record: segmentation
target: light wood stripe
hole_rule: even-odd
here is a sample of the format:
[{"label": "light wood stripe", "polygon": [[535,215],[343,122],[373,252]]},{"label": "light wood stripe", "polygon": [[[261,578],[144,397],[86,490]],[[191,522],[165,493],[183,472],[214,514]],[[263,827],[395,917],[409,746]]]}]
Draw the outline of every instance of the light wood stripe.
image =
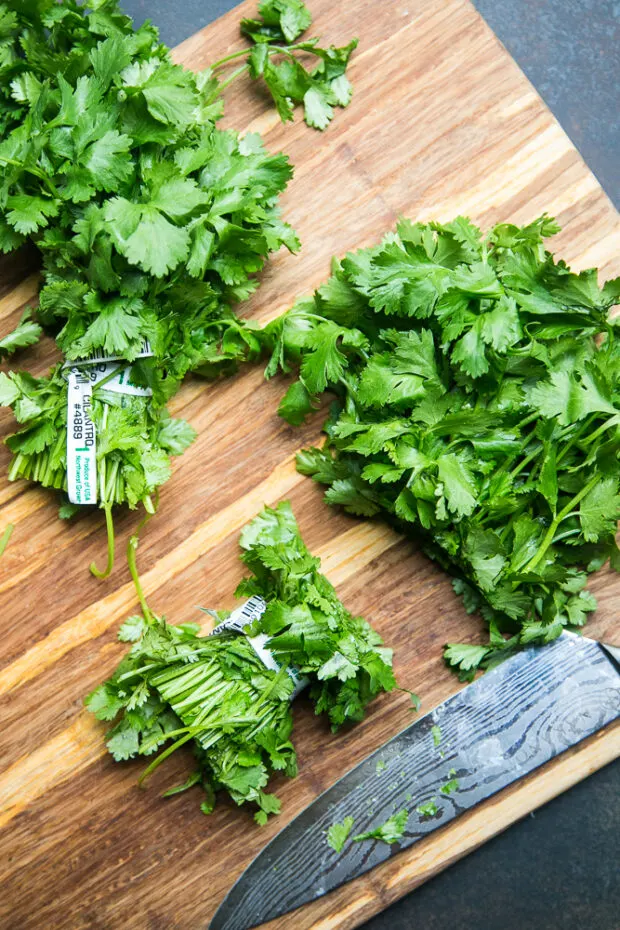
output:
[{"label": "light wood stripe", "polygon": [[[141,578],[147,598],[254,517],[264,503],[273,504],[306,479],[295,470],[295,453],[276,467],[268,478],[247,494],[203,523],[177,547],[162,558]],[[0,675],[0,695],[10,692],[44,672],[70,651],[103,634],[134,606],[136,601],[133,583],[127,583],[111,594],[90,605],[75,616],[61,624],[10,664],[5,667]],[[382,524],[367,523],[353,528],[340,542],[341,550],[328,546],[325,555],[325,569],[337,583],[397,542],[400,537]]]},{"label": "light wood stripe", "polygon": [[0,778],[0,828],[4,826],[39,797],[52,788],[88,767],[95,760],[105,754],[106,748],[102,740],[103,729],[87,711],[81,711],[70,727],[12,765]]},{"label": "light wood stripe", "polygon": [[[177,547],[159,560],[142,578],[145,595],[150,596],[172,578],[242,526],[253,517],[264,503],[272,503],[288,493],[302,478],[295,470],[295,453],[276,467],[266,479],[245,495],[204,522]],[[0,676],[0,696],[39,675],[71,650],[99,636],[116,623],[119,617],[136,603],[133,583],[127,583],[111,594],[90,605],[78,614],[58,626],[46,637],[5,668]]]}]

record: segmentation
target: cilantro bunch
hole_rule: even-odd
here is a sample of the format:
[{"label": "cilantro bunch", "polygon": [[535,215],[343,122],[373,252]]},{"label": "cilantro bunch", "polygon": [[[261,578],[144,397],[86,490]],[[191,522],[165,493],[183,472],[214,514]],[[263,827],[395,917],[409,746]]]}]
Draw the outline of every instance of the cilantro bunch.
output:
[{"label": "cilantro bunch", "polygon": [[378,245],[334,262],[332,277],[309,299],[300,300],[287,314],[270,324],[263,337],[272,353],[266,375],[299,366],[299,376],[282,400],[279,413],[292,424],[301,423],[325,390],[335,394],[323,449],[309,449],[298,455],[298,470],[327,485],[326,501],[361,517],[381,515],[424,544],[426,552],[456,576],[454,586],[469,612],[480,611],[490,632],[487,645],[448,645],[445,658],[465,679],[521,645],[551,641],[565,628],[580,628],[597,604],[585,587],[588,575],[609,560],[616,570],[620,565],[615,535],[620,508],[620,354],[616,322],[608,313],[620,296],[618,279],[599,288],[596,269],[576,274],[544,248],[543,239],[559,229],[551,218],[545,216],[526,226],[498,225],[485,236],[462,216],[448,224],[402,222]]},{"label": "cilantro bunch", "polygon": [[390,652],[363,618],[355,618],[343,607],[329,581],[319,572],[320,562],[305,547],[289,503],[283,502],[276,509],[265,508],[241,533],[242,558],[253,574],[239,585],[237,596],[260,594],[269,604],[262,618],[245,628],[248,636],[262,635],[280,670],[267,669],[247,638],[226,630],[203,637],[197,624],[172,625],[151,613],[144,599],[135,567],[136,537],[130,542],[129,561],[143,610],[142,617],[132,617],[120,628],[119,639],[134,644],[111,678],[86,697],[86,705],[100,720],[117,721],[107,737],[107,747],[117,761],[150,754],[169,743],[145,771],[143,778],[181,745],[191,743],[198,768],[186,783],[167,795],[200,783],[208,795],[201,808],[206,814],[214,808],[216,790],[225,790],[237,804],[252,802],[258,806],[256,820],[261,823],[281,808],[278,799],[264,791],[274,770],[296,775],[296,753],[290,739],[293,724],[290,703],[295,685],[288,669],[295,669],[310,680],[309,694],[317,713],[327,713],[334,730],[348,721],[362,720],[367,703],[380,693],[395,688]]},{"label": "cilantro bunch", "polygon": [[[261,21],[243,21],[242,30],[254,44],[196,75],[174,64],[150,24],[135,30],[114,0],[100,0],[90,8],[72,0],[8,0],[0,6],[0,42],[3,24],[7,43],[0,66],[5,88],[4,131],[0,146],[0,250],[10,252],[30,238],[42,253],[45,283],[41,293],[39,319],[55,332],[58,345],[67,359],[79,359],[98,349],[133,362],[146,338],[154,350],[154,381],[165,371],[166,387],[159,386],[162,397],[169,395],[188,371],[199,371],[214,358],[236,361],[252,351],[252,337],[238,336],[244,326],[230,314],[230,305],[247,298],[258,286],[257,276],[269,254],[284,245],[294,252],[300,247],[296,235],[281,218],[276,202],[293,173],[286,155],[268,153],[257,134],[239,135],[215,127],[223,109],[222,90],[245,69],[265,80],[283,120],[292,118],[294,102],[304,102],[308,123],[325,129],[335,104],[347,105],[352,91],[344,72],[356,41],[342,49],[318,47],[318,39],[290,45],[311,22],[310,13],[299,0],[267,0],[259,5]],[[218,76],[231,60],[245,57],[249,61],[222,82]],[[310,73],[294,53],[319,57],[317,67]]]},{"label": "cilantro bunch", "polygon": [[[180,454],[194,436],[188,425],[177,424],[172,448],[167,446],[164,406],[189,372],[212,378],[235,371],[239,363],[256,358],[261,350],[255,326],[238,318],[232,306],[248,298],[269,255],[284,246],[294,253],[300,247],[295,232],[281,218],[277,200],[293,174],[287,156],[266,151],[259,136],[216,128],[223,109],[222,91],[245,70],[265,81],[283,119],[290,119],[295,102],[304,102],[308,123],[324,129],[336,104],[347,105],[351,90],[344,73],[355,42],[343,49],[321,48],[317,39],[291,44],[312,22],[301,0],[268,0],[259,5],[260,20],[242,23],[251,45],[196,75],[175,64],[150,23],[136,29],[113,0],[84,4],[75,0],[6,0],[0,4],[0,251],[11,252],[30,240],[41,254],[43,283],[35,318],[25,317],[14,332],[0,341],[0,357],[37,342],[43,325],[54,336],[66,362],[109,356],[131,365],[131,382],[151,392],[149,401],[126,398],[122,404],[97,387],[94,422],[98,433],[100,502],[106,511],[110,554],[113,548],[111,505],[144,503],[149,511],[152,494],[169,474],[166,452]],[[9,477],[25,477],[50,487],[65,488],[66,391],[60,367],[38,382],[21,372],[0,383],[0,402],[11,406],[23,428],[8,441],[15,455]],[[249,60],[229,75],[230,62],[241,57]],[[310,53],[318,63],[311,72],[303,64]]]},{"label": "cilantro bunch", "polygon": [[[295,251],[299,244],[291,228],[281,221],[276,201],[293,173],[286,156],[267,154],[258,135],[242,137],[215,127],[223,108],[219,83],[210,70],[196,75],[173,63],[150,25],[135,31],[114,0],[102,0],[93,11],[70,0],[24,4],[16,1],[4,5],[5,17],[17,23],[23,54],[7,68],[12,98],[20,104],[19,115],[0,143],[0,249],[10,252],[30,238],[42,254],[44,283],[40,298],[39,321],[56,333],[57,344],[67,359],[78,359],[98,350],[134,362],[146,338],[154,351],[153,381],[167,380],[159,400],[172,392],[188,370],[196,370],[217,351],[234,359],[240,354],[229,304],[246,298],[257,286],[256,276],[269,254],[284,245]],[[234,334],[228,347],[226,322]]]},{"label": "cilantro bunch", "polygon": [[[97,482],[100,505],[105,511],[108,534],[108,556],[106,570],[102,573],[92,566],[93,574],[106,576],[112,570],[114,559],[113,505],[124,504],[133,509],[141,504],[149,514],[154,512],[158,489],[170,476],[170,456],[180,455],[195,438],[195,431],[186,421],[171,418],[166,409],[155,405],[150,397],[121,394],[108,390],[102,381],[94,390],[91,415],[97,430]],[[0,373],[0,404],[11,407],[21,428],[5,440],[13,455],[9,470],[9,480],[26,479],[60,491],[67,491],[66,449],[67,445],[67,371],[59,364],[48,377],[36,378],[26,373]],[[65,503],[59,514],[66,518],[72,516],[79,507]]]}]

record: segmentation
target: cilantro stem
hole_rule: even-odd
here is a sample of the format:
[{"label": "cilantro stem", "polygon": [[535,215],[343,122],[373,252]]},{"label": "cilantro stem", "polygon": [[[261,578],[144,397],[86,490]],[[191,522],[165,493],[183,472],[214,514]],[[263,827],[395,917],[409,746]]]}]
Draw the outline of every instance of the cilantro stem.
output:
[{"label": "cilantro stem", "polygon": [[209,98],[208,103],[213,102],[217,97],[244,72],[248,71],[249,67],[249,64],[244,64],[239,68],[232,72],[232,73],[226,80],[219,84],[213,95]]},{"label": "cilantro stem", "polygon": [[232,61],[249,55],[252,50],[251,48],[245,48],[243,49],[225,56],[214,63],[210,66],[212,70],[214,70]]},{"label": "cilantro stem", "polygon": [[9,542],[11,536],[14,529],[14,525],[9,522],[5,529],[0,537],[0,557],[3,555]]},{"label": "cilantro stem", "polygon": [[620,415],[615,414],[606,421],[585,439],[585,444],[589,445],[608,429],[614,426],[620,425]]},{"label": "cilantro stem", "polygon": [[509,473],[510,477],[514,478],[533,460],[539,455],[541,448],[538,444],[534,450],[524,457],[524,459]]},{"label": "cilantro stem", "polygon": [[[142,786],[144,782],[161,763],[180,747],[197,736],[201,732],[207,730],[223,730],[228,727],[235,726],[244,726],[252,722],[252,718],[243,717],[238,719],[230,718],[215,718],[209,723],[171,731],[165,734],[166,738],[181,734],[185,734],[165,749],[151,762],[138,778],[138,785]],[[142,746],[143,751],[148,751],[150,747],[149,741]]]},{"label": "cilantro stem", "polygon": [[24,164],[16,160],[4,156],[0,156],[0,163],[16,167],[36,177],[45,183],[52,194],[57,199],[61,199],[60,194],[50,177],[41,170],[35,167]]},{"label": "cilantro stem", "polygon": [[[238,51],[225,56],[214,63],[209,67],[214,70],[234,60],[248,56],[254,47],[250,47]],[[303,48],[298,44],[294,44],[285,48],[279,46],[269,45],[268,55],[282,54],[286,54],[290,55],[292,51],[301,49],[309,51],[311,50]]]},{"label": "cilantro stem", "polygon": [[156,757],[147,767],[138,778],[138,785],[141,787],[150,774],[168,757],[178,748],[193,738],[194,734],[191,728],[181,739],[177,740]]},{"label": "cilantro stem", "polygon": [[152,515],[148,510],[145,515],[139,523],[135,533],[130,537],[127,546],[127,561],[138,599],[145,619],[149,622],[153,622],[153,615],[147,603],[142,586],[137,567],[137,551],[139,544],[139,534]]},{"label": "cilantro stem", "polygon": [[555,534],[560,523],[572,512],[575,507],[597,484],[599,480],[599,476],[595,476],[578,492],[558,514],[550,525],[538,551],[535,555],[526,565],[522,571],[526,574],[534,569],[542,559],[545,553],[554,540]]},{"label": "cilantro stem", "polygon": [[591,425],[597,417],[595,415],[587,419],[582,423],[581,427],[578,428],[570,439],[556,456],[556,467],[562,460],[570,450],[579,440],[583,434]]},{"label": "cilantro stem", "polygon": [[94,560],[90,566],[90,571],[97,579],[105,579],[110,575],[114,567],[115,551],[115,538],[112,511],[113,502],[107,501],[103,507],[105,513],[107,537],[107,562],[104,570],[98,569]]}]

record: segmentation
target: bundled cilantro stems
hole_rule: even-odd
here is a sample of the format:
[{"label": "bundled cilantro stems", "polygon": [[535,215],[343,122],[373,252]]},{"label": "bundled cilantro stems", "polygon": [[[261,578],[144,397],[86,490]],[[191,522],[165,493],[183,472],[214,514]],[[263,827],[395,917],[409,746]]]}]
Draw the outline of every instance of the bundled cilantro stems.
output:
[{"label": "bundled cilantro stems", "polygon": [[522,645],[549,642],[566,629],[580,629],[597,602],[585,588],[588,574],[609,562],[616,571],[620,565],[615,536],[620,508],[620,349],[617,338],[618,324],[608,313],[620,296],[620,279],[599,288],[596,269],[576,274],[546,251],[542,240],[559,230],[553,219],[544,216],[523,228],[501,223],[485,236],[462,216],[448,224],[402,222],[378,245],[336,261],[329,281],[269,326],[263,337],[272,353],[266,375],[299,366],[299,376],[281,402],[280,415],[299,425],[325,390],[337,398],[325,426],[327,441],[322,449],[307,449],[298,456],[298,470],[327,485],[326,501],[360,517],[383,516],[425,546],[425,551],[456,576],[454,586],[469,612],[480,611],[490,632],[487,645],[449,644],[444,657],[465,680]]},{"label": "bundled cilantro stems", "polygon": [[[293,172],[286,155],[267,153],[259,136],[215,128],[223,109],[222,91],[243,71],[264,82],[283,121],[293,118],[293,105],[303,103],[307,124],[324,130],[337,106],[347,106],[352,90],[344,72],[356,41],[343,48],[321,48],[316,38],[296,42],[312,21],[301,0],[261,0],[257,20],[243,20],[242,31],[251,44],[196,75],[173,63],[150,23],[135,29],[114,0],[83,4],[77,0],[3,0],[0,13],[0,251],[10,252],[29,240],[37,246],[43,261],[43,286],[35,322],[28,316],[0,344],[0,357],[32,344],[40,334],[40,322],[53,333],[65,360],[46,378],[35,379],[24,373],[0,374],[0,403],[11,406],[22,428],[8,441],[14,456],[9,475],[67,491],[77,504],[84,501],[67,483],[67,366],[96,356],[111,368],[93,389],[90,413],[97,439],[97,500],[105,510],[109,534],[108,572],[113,552],[112,508],[116,503],[151,508],[154,492],[169,475],[168,455],[181,453],[196,435],[185,422],[170,420],[163,408],[188,372],[210,377],[234,371],[239,362],[256,357],[260,347],[253,326],[238,319],[230,307],[252,294],[267,256],[284,245],[293,252],[300,246],[294,231],[281,219],[277,202]],[[112,393],[109,378],[117,375],[134,386],[134,393]],[[317,65],[309,71],[297,58],[312,55]]]},{"label": "bundled cilantro stems", "polygon": [[362,719],[366,706],[377,694],[394,689],[391,651],[383,647],[381,639],[362,618],[352,616],[343,606],[327,578],[320,573],[320,560],[312,556],[304,544],[289,503],[283,502],[274,509],[266,508],[241,532],[242,559],[253,574],[240,583],[237,595],[263,598],[267,605],[264,614],[247,628],[253,637],[262,634],[267,649],[280,668],[268,668],[252,646],[252,639],[227,631],[201,637],[198,624],[174,626],[151,613],[142,593],[135,563],[137,536],[129,544],[129,562],[143,610],[142,617],[132,617],[120,628],[119,639],[134,643],[112,677],[89,695],[85,703],[100,720],[118,720],[107,736],[107,747],[117,761],[150,754],[168,744],[143,773],[142,780],[181,745],[192,744],[197,769],[183,785],[165,792],[167,796],[201,783],[207,795],[201,809],[208,814],[214,807],[216,790],[225,790],[238,805],[250,801],[259,808],[254,818],[261,824],[281,807],[277,798],[265,791],[273,771],[296,775],[296,755],[290,737],[293,723],[290,702],[299,674],[309,679],[309,694],[317,713],[326,713],[334,730],[345,723]]}]

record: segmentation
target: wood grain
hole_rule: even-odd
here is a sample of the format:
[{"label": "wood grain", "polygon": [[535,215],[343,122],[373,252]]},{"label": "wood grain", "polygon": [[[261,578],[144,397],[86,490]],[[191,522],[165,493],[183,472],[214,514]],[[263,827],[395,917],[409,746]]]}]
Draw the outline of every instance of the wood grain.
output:
[{"label": "wood grain", "polygon": [[[198,797],[184,794],[163,802],[158,794],[190,765],[182,753],[141,792],[135,784],[140,765],[117,766],[103,752],[103,728],[82,710],[82,696],[110,673],[124,649],[115,640],[116,626],[137,605],[123,564],[104,584],[89,576],[86,566],[105,549],[102,514],[84,514],[72,526],[58,522],[54,498],[40,489],[0,479],[0,528],[12,521],[16,529],[0,564],[0,604],[4,624],[0,673],[1,927],[5,930],[158,930],[203,928],[234,879],[271,836],[322,790],[410,720],[406,697],[397,693],[377,701],[363,724],[335,738],[299,698],[295,735],[301,774],[295,781],[275,780],[284,807],[281,818],[259,831],[246,813],[223,803],[209,820],[198,813]],[[317,32],[338,45],[359,34],[360,46],[352,65],[355,99],[321,137],[300,123],[281,127],[255,88],[240,82],[228,97],[226,125],[262,131],[271,150],[286,149],[297,169],[282,206],[303,241],[302,255],[277,254],[263,275],[262,286],[244,310],[258,320],[270,319],[328,276],[329,257],[377,240],[399,215],[444,219],[465,211],[484,227],[501,220],[527,221],[548,209],[564,226],[553,247],[578,268],[599,264],[605,277],[619,272],[619,217],[571,144],[495,37],[465,0],[359,1],[345,5],[313,0]],[[309,546],[323,556],[326,570],[350,609],[365,614],[395,650],[401,684],[419,692],[427,711],[459,687],[441,662],[441,645],[448,640],[478,640],[480,627],[454,597],[448,578],[407,542],[374,521],[360,523],[327,509],[318,488],[293,470],[294,449],[319,440],[322,412],[296,431],[274,415],[285,381],[263,382],[260,370],[250,370],[218,385],[186,384],[172,405],[198,429],[199,439],[174,467],[173,478],[163,492],[161,512],[144,533],[139,559],[151,605],[177,622],[196,619],[195,605],[229,607],[241,572],[237,544],[239,529],[264,504],[290,498]],[[351,928],[495,833],[620,754],[619,727],[598,736],[356,883],[295,914],[298,928]],[[5,260],[0,269],[0,333],[8,332],[37,290],[36,264],[31,253]],[[239,47],[237,23],[249,2],[178,47],[176,59],[195,69]],[[590,626],[591,635],[620,643],[615,606],[620,582],[604,571],[591,584],[601,606]],[[57,356],[49,340],[27,356],[29,370],[42,373]],[[133,514],[118,517],[119,550],[137,521]],[[5,476],[9,451],[0,449],[0,475]],[[5,411],[0,421],[4,436],[13,426]],[[291,926],[287,917],[272,926]]]}]

